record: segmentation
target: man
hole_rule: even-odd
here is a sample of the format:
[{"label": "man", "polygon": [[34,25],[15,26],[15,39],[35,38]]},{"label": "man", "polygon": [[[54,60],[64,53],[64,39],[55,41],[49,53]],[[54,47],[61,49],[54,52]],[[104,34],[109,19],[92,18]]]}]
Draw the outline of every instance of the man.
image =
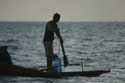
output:
[{"label": "man", "polygon": [[60,34],[60,33],[57,23],[59,22],[60,18],[60,14],[56,13],[55,13],[52,20],[50,21],[46,24],[46,28],[44,37],[43,41],[45,49],[45,53],[47,58],[47,68],[51,70],[52,68],[53,70],[52,63],[53,50],[53,46],[54,34],[56,34],[56,35],[60,40],[61,43],[63,43],[63,40]]},{"label": "man", "polygon": [[8,46],[1,46],[0,49],[0,65],[12,65],[11,57],[10,56],[7,50],[8,48]]}]

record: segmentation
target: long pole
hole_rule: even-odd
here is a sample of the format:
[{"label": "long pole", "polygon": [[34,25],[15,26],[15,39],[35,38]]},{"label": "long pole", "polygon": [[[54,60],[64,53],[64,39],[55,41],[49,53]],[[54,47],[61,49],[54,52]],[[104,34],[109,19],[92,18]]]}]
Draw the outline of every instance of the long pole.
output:
[{"label": "long pole", "polygon": [[[68,66],[80,66],[82,64],[78,63],[74,63],[72,64],[68,64]],[[43,68],[48,66],[38,66],[36,67],[42,67],[40,68],[44,67]],[[60,65],[63,66],[65,65]]]},{"label": "long pole", "polygon": [[64,48],[63,43],[61,43],[61,47],[62,49],[63,55],[64,67],[68,66],[69,62],[67,57],[65,53],[65,49]]}]

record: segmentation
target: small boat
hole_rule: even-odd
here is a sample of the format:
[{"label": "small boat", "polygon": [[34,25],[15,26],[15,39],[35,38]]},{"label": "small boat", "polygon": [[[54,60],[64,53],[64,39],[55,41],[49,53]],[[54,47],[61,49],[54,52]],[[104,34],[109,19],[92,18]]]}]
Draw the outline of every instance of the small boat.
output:
[{"label": "small boat", "polygon": [[2,65],[0,69],[0,76],[14,76],[29,77],[35,77],[50,78],[56,78],[71,77],[77,76],[92,77],[97,77],[101,75],[101,74],[108,73],[111,71],[109,70],[100,70],[86,71],[76,71],[72,72],[74,71],[68,72],[46,72],[37,68],[26,68],[14,65]]}]

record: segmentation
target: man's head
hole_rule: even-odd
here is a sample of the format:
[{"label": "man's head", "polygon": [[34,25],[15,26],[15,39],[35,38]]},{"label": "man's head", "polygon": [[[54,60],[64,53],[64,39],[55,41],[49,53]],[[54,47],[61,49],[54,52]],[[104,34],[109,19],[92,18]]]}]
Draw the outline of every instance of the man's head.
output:
[{"label": "man's head", "polygon": [[53,21],[57,22],[55,23],[59,22],[60,18],[60,14],[56,13],[53,15]]}]

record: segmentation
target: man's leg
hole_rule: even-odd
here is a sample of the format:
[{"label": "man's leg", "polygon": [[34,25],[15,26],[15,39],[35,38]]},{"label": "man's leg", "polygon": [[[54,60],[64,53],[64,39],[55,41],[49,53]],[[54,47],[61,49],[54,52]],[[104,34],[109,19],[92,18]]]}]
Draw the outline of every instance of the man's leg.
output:
[{"label": "man's leg", "polygon": [[45,51],[47,59],[47,67],[48,69],[52,69],[53,67],[52,66],[52,62],[53,50],[53,45],[51,41],[46,41],[48,42],[44,42]]}]

